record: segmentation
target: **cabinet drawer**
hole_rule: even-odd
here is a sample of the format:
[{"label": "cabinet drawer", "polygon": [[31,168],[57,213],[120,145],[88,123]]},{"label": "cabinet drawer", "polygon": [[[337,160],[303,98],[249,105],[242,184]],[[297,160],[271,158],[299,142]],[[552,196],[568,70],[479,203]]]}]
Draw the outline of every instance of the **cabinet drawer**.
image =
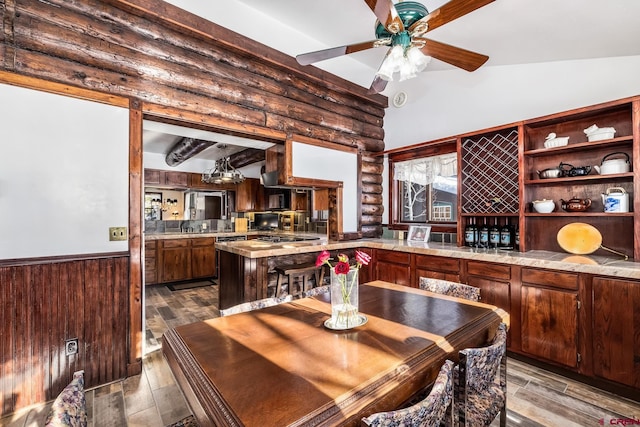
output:
[{"label": "cabinet drawer", "polygon": [[506,280],[511,280],[511,266],[490,263],[484,262],[468,261],[467,266],[467,273],[470,275]]},{"label": "cabinet drawer", "polygon": [[456,273],[456,274],[460,272],[460,260],[458,259],[443,257],[424,255],[416,255],[416,267],[423,267],[429,270],[434,271],[438,271]]},{"label": "cabinet drawer", "polygon": [[382,250],[378,250],[376,255],[378,261],[388,262],[392,263],[410,265],[410,254],[406,253],[391,251]]},{"label": "cabinet drawer", "polygon": [[155,250],[157,246],[157,241],[153,240],[147,241],[146,239],[144,243],[145,249],[146,250]]},{"label": "cabinet drawer", "polygon": [[578,275],[576,274],[553,271],[527,268],[522,268],[522,283],[528,283],[551,287],[574,290],[578,289]]},{"label": "cabinet drawer", "polygon": [[192,239],[192,246],[196,247],[209,246],[213,246],[215,243],[215,238],[213,237],[209,237],[205,238],[196,238]]},{"label": "cabinet drawer", "polygon": [[189,247],[190,243],[189,239],[176,239],[174,240],[165,240],[162,242],[163,248],[170,248]]},{"label": "cabinet drawer", "polygon": [[145,257],[145,271],[156,270],[156,259],[154,258],[149,258]]}]

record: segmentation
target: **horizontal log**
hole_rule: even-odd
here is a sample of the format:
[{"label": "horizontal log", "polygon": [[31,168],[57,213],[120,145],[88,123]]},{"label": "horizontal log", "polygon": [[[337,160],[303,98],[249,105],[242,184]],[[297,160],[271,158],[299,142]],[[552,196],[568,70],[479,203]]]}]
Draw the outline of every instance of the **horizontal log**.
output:
[{"label": "horizontal log", "polygon": [[363,193],[374,194],[382,194],[383,190],[382,185],[376,184],[366,183],[362,183],[361,188]]},{"label": "horizontal log", "polygon": [[361,175],[361,179],[363,183],[367,183],[380,184],[383,182],[382,175],[378,174],[364,173],[364,171]]},{"label": "horizontal log", "polygon": [[376,238],[382,235],[383,231],[383,229],[382,225],[363,225],[361,229],[363,237],[368,238]]},{"label": "horizontal log", "polygon": [[247,148],[247,149],[234,153],[229,156],[230,161],[229,162],[232,166],[238,169],[251,164],[263,161],[265,160],[266,154],[265,150],[259,149]]},{"label": "horizontal log", "polygon": [[[223,43],[228,50],[240,51],[243,56],[254,56],[273,68],[281,68],[281,75],[295,74],[303,76],[311,82],[316,91],[322,88],[324,92],[332,92],[335,87],[338,94],[343,95],[347,93],[360,102],[367,106],[379,105],[382,109],[388,106],[388,99],[380,95],[367,94],[366,89],[348,83],[344,80],[314,67],[302,67],[291,57],[257,42],[230,31],[218,25],[166,3],[159,3],[153,0],[105,0],[105,2],[156,22],[161,23],[163,27],[173,28],[183,34],[189,34],[209,44],[216,43]],[[170,21],[166,20],[167,15],[171,17]],[[322,96],[320,91],[317,96]]]},{"label": "horizontal log", "polygon": [[363,162],[374,164],[378,164],[380,165],[384,164],[384,158],[385,157],[376,155],[373,153],[363,153],[363,154],[362,158]]},{"label": "horizontal log", "polygon": [[361,214],[364,215],[382,215],[384,212],[384,206],[380,205],[365,204],[361,206]]},{"label": "horizontal log", "polygon": [[363,161],[362,164],[362,173],[364,173],[380,175],[384,172],[384,165],[382,164],[371,163]]},{"label": "horizontal log", "polygon": [[380,206],[383,202],[383,199],[382,194],[371,194],[363,193],[361,198],[362,204],[374,204],[372,205],[380,204]]},{"label": "horizontal log", "polygon": [[362,225],[373,225],[382,224],[382,215],[362,215],[361,220]]}]

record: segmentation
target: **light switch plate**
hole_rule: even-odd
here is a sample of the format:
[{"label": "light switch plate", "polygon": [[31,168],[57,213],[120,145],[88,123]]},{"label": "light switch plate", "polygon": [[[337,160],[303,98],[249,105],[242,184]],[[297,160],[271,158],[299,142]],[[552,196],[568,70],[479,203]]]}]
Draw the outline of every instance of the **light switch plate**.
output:
[{"label": "light switch plate", "polygon": [[109,230],[109,240],[112,241],[122,241],[127,240],[127,228],[125,227],[110,227]]}]

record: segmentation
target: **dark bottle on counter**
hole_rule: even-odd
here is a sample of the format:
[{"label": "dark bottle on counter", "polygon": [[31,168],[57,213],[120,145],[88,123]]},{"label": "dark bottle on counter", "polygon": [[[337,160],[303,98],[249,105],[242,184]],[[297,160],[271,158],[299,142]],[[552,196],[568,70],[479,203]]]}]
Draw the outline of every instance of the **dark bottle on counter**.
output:
[{"label": "dark bottle on counter", "polygon": [[520,235],[519,224],[517,224],[515,229],[514,244],[514,249],[519,251],[520,249]]},{"label": "dark bottle on counter", "polygon": [[477,243],[478,233],[477,227],[476,227],[474,218],[469,218],[467,226],[465,228],[465,245],[471,247],[475,247]]},{"label": "dark bottle on counter", "polygon": [[498,224],[498,220],[497,216],[494,220],[494,224],[490,227],[489,232],[489,247],[494,248],[498,248],[500,244],[500,228]]},{"label": "dark bottle on counter", "polygon": [[514,235],[514,231],[513,227],[509,223],[508,217],[504,226],[500,230],[500,249],[508,250],[512,250],[513,248]]},{"label": "dark bottle on counter", "polygon": [[487,223],[487,219],[485,216],[483,224],[479,229],[478,234],[478,247],[484,248],[488,248],[489,246],[489,227]]}]

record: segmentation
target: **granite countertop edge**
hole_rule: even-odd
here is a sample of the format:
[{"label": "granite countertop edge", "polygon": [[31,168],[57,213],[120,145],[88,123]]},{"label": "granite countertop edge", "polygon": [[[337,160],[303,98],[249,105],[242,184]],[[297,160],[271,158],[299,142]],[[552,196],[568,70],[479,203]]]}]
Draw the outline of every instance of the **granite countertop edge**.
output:
[{"label": "granite countertop edge", "polygon": [[615,258],[589,255],[577,255],[548,251],[535,250],[523,253],[516,251],[459,247],[454,244],[436,243],[408,242],[404,240],[384,239],[361,239],[349,241],[323,241],[311,243],[302,243],[298,245],[286,244],[273,244],[263,247],[250,247],[250,241],[216,243],[216,248],[249,258],[257,258],[288,255],[300,253],[319,252],[326,249],[330,251],[334,250],[360,248],[372,248],[403,252],[463,259],[539,268],[552,269],[569,272],[584,273],[634,279],[640,279],[640,263],[632,261],[626,261],[619,257]]}]

